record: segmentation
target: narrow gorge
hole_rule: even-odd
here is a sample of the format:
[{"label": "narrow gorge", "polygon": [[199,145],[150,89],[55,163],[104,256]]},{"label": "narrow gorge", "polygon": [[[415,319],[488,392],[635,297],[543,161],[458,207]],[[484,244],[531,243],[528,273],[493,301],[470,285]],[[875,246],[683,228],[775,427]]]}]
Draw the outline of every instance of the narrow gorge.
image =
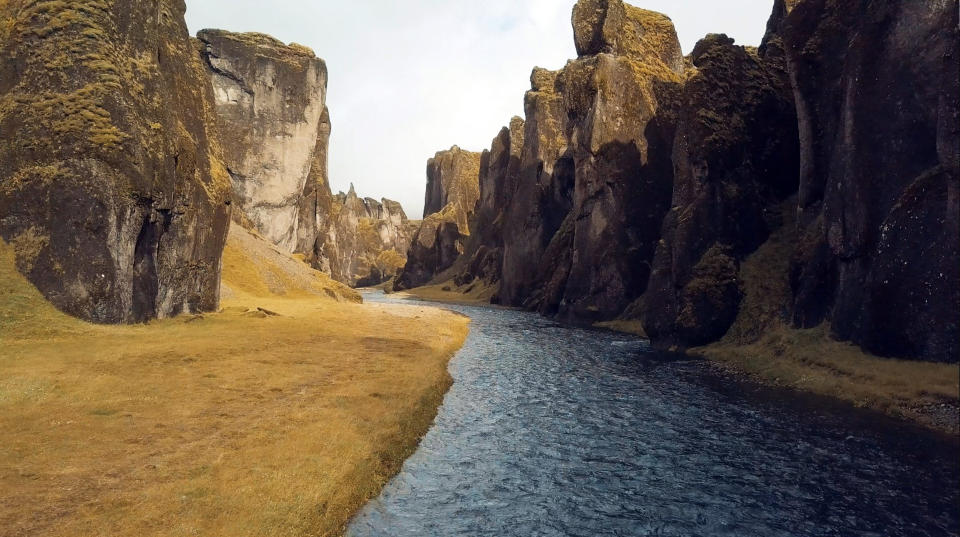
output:
[{"label": "narrow gorge", "polygon": [[[852,342],[875,355],[955,363],[960,351],[960,257],[958,253],[958,40],[956,3],[777,1],[760,48],[738,46],[726,35],[708,35],[683,57],[673,24],[667,17],[613,0],[580,0],[573,10],[574,39],[579,56],[557,72],[534,68],[524,102],[525,118],[513,118],[481,155],[479,170],[449,187],[428,174],[426,245],[410,252],[407,270],[417,276],[398,280],[397,289],[428,283],[466,292],[485,286],[494,303],[521,307],[576,324],[610,323],[643,332],[659,348],[684,349],[722,341],[733,346],[753,344],[785,326],[807,329],[825,325],[833,337]],[[465,215],[465,221],[456,222],[448,214]]]},{"label": "narrow gorge", "polygon": [[[746,12],[708,0],[675,3],[668,15],[615,0],[448,2],[236,2],[221,0],[186,0],[0,0],[0,537],[485,535],[583,537],[609,535],[863,536],[960,535],[960,60],[960,0],[762,0],[765,23],[745,35]],[[528,68],[555,44],[558,20],[574,57],[556,69]],[[680,29],[699,18],[718,28],[695,42]],[[514,91],[516,108],[482,106]]]}]

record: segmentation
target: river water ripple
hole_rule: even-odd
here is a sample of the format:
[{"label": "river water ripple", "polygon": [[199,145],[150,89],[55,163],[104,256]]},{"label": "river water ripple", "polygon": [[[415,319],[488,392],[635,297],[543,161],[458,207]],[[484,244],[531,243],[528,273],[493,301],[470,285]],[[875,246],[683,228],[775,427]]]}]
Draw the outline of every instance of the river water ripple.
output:
[{"label": "river water ripple", "polygon": [[[352,520],[348,536],[727,536],[948,536],[960,533],[960,460],[956,443],[866,412],[856,412],[822,400],[716,378],[701,361],[652,351],[644,340],[620,334],[564,327],[534,314],[486,307],[444,306],[472,317],[471,334],[449,366],[454,381],[434,424],[402,471]],[[394,301],[382,294],[366,294],[367,302]]]}]

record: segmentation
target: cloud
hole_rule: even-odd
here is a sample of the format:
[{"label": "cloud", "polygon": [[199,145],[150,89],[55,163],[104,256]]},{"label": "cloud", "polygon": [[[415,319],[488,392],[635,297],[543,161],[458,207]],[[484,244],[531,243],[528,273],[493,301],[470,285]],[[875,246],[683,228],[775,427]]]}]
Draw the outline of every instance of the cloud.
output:
[{"label": "cloud", "polygon": [[[353,181],[360,195],[399,200],[410,217],[420,217],[423,203],[426,160],[437,151],[455,145],[480,152],[513,115],[523,114],[523,94],[529,86],[529,73],[534,66],[558,69],[575,54],[569,19],[574,0],[272,0],[188,0],[187,22],[192,32],[205,28],[266,32],[286,42],[296,42],[313,48],[327,63],[330,75],[328,100],[333,126],[330,151],[330,179],[333,190],[346,190]],[[667,13],[674,21],[685,52],[707,32],[726,32],[743,44],[759,44],[773,0],[637,0],[634,5]]]}]

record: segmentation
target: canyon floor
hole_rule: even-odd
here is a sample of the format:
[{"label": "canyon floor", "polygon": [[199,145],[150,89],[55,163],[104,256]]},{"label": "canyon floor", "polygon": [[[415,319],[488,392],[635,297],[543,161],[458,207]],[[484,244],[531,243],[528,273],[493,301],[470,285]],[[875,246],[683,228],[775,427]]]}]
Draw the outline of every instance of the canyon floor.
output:
[{"label": "canyon floor", "polygon": [[12,248],[0,242],[0,430],[5,431],[0,451],[0,535],[337,535],[351,515],[394,474],[428,428],[451,381],[445,365],[467,336],[466,318],[430,307],[360,304],[356,293],[285,257],[241,229],[234,229],[224,256],[224,296],[222,312],[157,321],[138,326],[101,326],[84,323],[57,312],[15,269]]}]

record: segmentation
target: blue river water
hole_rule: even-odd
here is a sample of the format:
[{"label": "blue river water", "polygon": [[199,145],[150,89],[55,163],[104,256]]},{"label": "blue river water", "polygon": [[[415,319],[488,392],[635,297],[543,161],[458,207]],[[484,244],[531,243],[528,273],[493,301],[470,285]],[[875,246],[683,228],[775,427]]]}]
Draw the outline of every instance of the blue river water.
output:
[{"label": "blue river water", "polygon": [[[822,400],[718,377],[700,360],[652,351],[644,340],[621,334],[565,327],[531,313],[486,307],[444,305],[472,318],[470,337],[449,365],[454,382],[430,431],[397,476],[352,520],[347,536],[496,536],[500,537],[569,536],[951,536],[960,533],[960,452],[955,441],[879,416]],[[383,294],[366,294],[367,301],[393,301]]]}]

